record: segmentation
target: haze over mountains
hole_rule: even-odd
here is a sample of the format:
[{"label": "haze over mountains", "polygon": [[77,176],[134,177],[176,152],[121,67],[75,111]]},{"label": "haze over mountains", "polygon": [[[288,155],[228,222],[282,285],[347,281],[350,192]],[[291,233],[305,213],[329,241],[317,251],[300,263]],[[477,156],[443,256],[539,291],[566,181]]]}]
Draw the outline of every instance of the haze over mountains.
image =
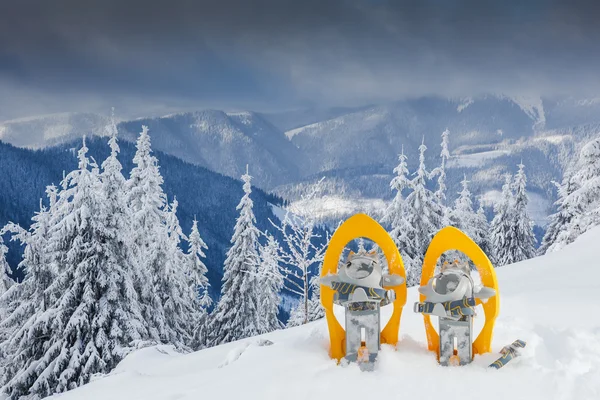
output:
[{"label": "haze over mountains", "polygon": [[[490,206],[506,172],[514,172],[521,159],[526,166],[534,216],[538,224],[543,225],[554,197],[553,180],[560,180],[579,144],[597,133],[600,122],[600,100],[517,98],[490,95],[476,98],[454,99],[430,97],[355,108],[305,109],[277,113],[231,112],[208,110],[126,121],[119,123],[120,133],[124,139],[133,141],[143,125],[149,126],[155,148],[189,162],[238,179],[249,163],[257,186],[294,200],[321,177],[325,176],[325,193],[339,201],[346,199],[363,199],[361,207],[371,203],[375,214],[392,194],[388,185],[400,151],[408,155],[409,167],[414,168],[418,162],[417,149],[423,139],[428,148],[427,157],[428,168],[433,169],[438,163],[440,135],[445,128],[450,130],[449,201],[454,198],[464,174],[471,182],[472,190]],[[85,134],[102,135],[107,119],[103,116],[73,113],[28,118],[0,123],[0,140],[22,147],[40,148],[67,142]],[[323,212],[313,204],[310,212]]]}]

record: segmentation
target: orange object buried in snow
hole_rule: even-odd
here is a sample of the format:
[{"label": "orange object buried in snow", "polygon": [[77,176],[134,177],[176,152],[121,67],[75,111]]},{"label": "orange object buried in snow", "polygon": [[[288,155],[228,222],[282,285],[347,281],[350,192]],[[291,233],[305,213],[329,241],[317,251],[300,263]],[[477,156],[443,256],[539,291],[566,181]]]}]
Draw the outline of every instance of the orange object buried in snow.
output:
[{"label": "orange object buried in snow", "polygon": [[[356,214],[343,223],[335,232],[330,241],[324,259],[321,277],[338,273],[338,260],[348,242],[361,237],[369,239],[376,243],[386,256],[389,273],[402,276],[404,281],[401,285],[394,287],[383,287],[387,290],[394,290],[395,296],[393,303],[393,312],[392,316],[382,331],[380,337],[380,342],[395,345],[398,340],[398,334],[402,309],[406,302],[406,276],[401,257],[395,244],[385,229],[370,217],[364,214]],[[333,309],[335,291],[328,286],[320,285],[321,295],[321,302],[325,310],[330,337],[330,356],[338,360],[342,359],[346,355],[345,342],[345,330],[336,319]]]},{"label": "orange object buried in snow", "polygon": [[[473,343],[472,355],[490,352],[494,325],[499,311],[499,296],[498,285],[495,271],[487,256],[476,243],[460,230],[453,227],[445,227],[436,234],[432,240],[425,255],[423,265],[420,286],[427,285],[429,281],[434,275],[437,262],[440,256],[445,252],[451,250],[458,250],[468,256],[475,265],[480,275],[482,285],[494,289],[496,294],[483,303],[477,298],[476,305],[482,304],[485,316],[485,323],[479,335]],[[436,352],[439,356],[439,336],[433,326],[429,315],[423,314],[429,350]],[[425,301],[425,295],[420,295],[420,302]]]}]

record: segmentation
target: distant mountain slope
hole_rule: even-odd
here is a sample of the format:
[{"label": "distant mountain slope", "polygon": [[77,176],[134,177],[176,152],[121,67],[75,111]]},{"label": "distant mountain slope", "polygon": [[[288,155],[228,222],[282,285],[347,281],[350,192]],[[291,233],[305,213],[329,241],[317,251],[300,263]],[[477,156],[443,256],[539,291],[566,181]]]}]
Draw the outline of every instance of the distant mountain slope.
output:
[{"label": "distant mountain slope", "polygon": [[10,143],[16,146],[36,149],[61,144],[72,140],[85,134],[90,135],[102,135],[108,122],[108,118],[100,115],[87,113],[62,113],[7,121],[0,123],[0,140],[6,143]]},{"label": "distant mountain slope", "polygon": [[[165,181],[164,188],[170,202],[176,195],[179,203],[178,216],[185,233],[189,233],[194,216],[198,218],[200,232],[208,247],[206,263],[209,269],[209,278],[214,290],[219,291],[223,263],[238,213],[235,209],[243,193],[241,182],[198,166],[193,165],[161,152],[155,152],[160,164],[160,169]],[[77,167],[76,150],[82,145],[78,139],[76,142],[42,150],[28,150],[19,148],[0,142],[0,223],[0,227],[9,221],[17,222],[25,227],[29,227],[33,213],[39,209],[39,199],[44,196],[45,186],[53,183],[59,185],[64,170],[68,172]],[[262,230],[272,228],[268,219],[276,220],[269,204],[280,204],[279,199],[253,187],[252,197],[258,227]],[[100,162],[107,156],[109,151],[105,138],[92,138],[87,140],[90,155]],[[122,142],[120,158],[127,176],[133,166],[132,159],[136,148],[130,143]],[[13,244],[9,257],[11,265],[15,266],[19,258],[18,250]],[[254,174],[251,165],[249,174]]]},{"label": "distant mountain slope", "polygon": [[[197,112],[176,114],[158,118],[149,118],[120,122],[119,127],[122,137],[129,141],[134,141],[143,124],[148,126],[152,135],[155,149],[178,157],[188,162],[205,167],[228,176],[236,178],[242,174],[247,163],[253,167],[255,182],[259,187],[268,188],[296,179],[298,172],[297,161],[302,159],[297,148],[285,138],[284,133],[258,114],[249,112],[227,114],[222,111],[206,110]],[[76,113],[66,113],[17,120],[0,123],[0,140],[21,147],[37,149],[69,142],[84,135],[102,136],[109,119],[101,115]]]},{"label": "distant mountain slope", "polygon": [[[305,165],[305,173],[312,174],[329,170],[378,164],[391,166],[396,163],[398,154],[403,146],[406,154],[416,154],[418,147],[424,138],[426,145],[434,151],[428,153],[429,158],[437,157],[440,135],[446,127],[451,131],[451,147],[497,144],[507,140],[514,140],[532,135],[533,121],[519,106],[510,100],[492,97],[475,100],[467,107],[460,108],[462,102],[436,98],[403,101],[369,108],[285,132],[289,139],[301,149],[308,161]],[[416,164],[414,158],[411,163]]]},{"label": "distant mountain slope", "polygon": [[245,169],[246,164],[250,164],[258,186],[268,188],[295,179],[297,175],[296,160],[300,158],[297,149],[285,139],[283,133],[255,113],[242,113],[228,114],[222,111],[206,110],[200,112],[176,114],[159,118],[143,119],[120,123],[119,128],[127,139],[132,140],[139,132],[141,124],[148,126],[152,135],[156,149],[166,152],[187,161],[233,177],[239,177]]}]

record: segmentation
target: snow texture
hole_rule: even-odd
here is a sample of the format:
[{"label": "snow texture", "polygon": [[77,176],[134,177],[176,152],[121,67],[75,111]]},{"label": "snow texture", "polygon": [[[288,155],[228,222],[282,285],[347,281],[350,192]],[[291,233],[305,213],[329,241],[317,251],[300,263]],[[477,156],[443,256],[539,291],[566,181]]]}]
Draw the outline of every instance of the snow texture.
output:
[{"label": "snow texture", "polygon": [[[399,343],[395,346],[383,345],[374,372],[361,372],[357,364],[339,365],[328,357],[328,332],[324,319],[300,327],[278,331],[185,355],[178,354],[165,346],[147,348],[132,353],[108,376],[60,396],[60,400],[128,400],[133,398],[147,400],[215,398],[229,399],[242,397],[249,400],[379,397],[398,397],[410,399],[439,400],[442,393],[445,400],[463,400],[465,396],[490,400],[595,400],[600,392],[600,316],[592,311],[600,307],[600,278],[595,247],[600,239],[600,228],[595,228],[559,252],[497,269],[501,300],[501,311],[496,324],[491,353],[476,356],[472,364],[461,367],[439,367],[433,353],[427,351],[422,317],[405,309],[402,318]],[[500,349],[518,338],[528,342],[521,356],[500,370],[491,370],[486,367],[500,356]],[[418,292],[411,288],[408,292],[407,306],[418,300]],[[564,265],[569,265],[572,279],[564,279]],[[481,328],[481,316],[475,318],[475,336]],[[270,346],[259,346],[259,339],[267,339],[275,343]],[[383,313],[389,318],[389,308],[385,307]],[[343,309],[337,319],[343,319]]]}]

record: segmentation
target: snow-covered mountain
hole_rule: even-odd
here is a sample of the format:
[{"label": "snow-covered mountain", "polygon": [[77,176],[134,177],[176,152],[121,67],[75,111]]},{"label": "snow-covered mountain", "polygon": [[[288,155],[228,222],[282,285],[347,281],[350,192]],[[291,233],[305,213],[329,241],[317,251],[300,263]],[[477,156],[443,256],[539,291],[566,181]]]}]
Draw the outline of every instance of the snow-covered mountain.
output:
[{"label": "snow-covered mountain", "polygon": [[47,147],[68,142],[85,134],[90,135],[104,135],[105,128],[109,121],[107,117],[95,114],[87,113],[62,113],[5,121],[0,123],[0,140],[17,146],[35,149]]},{"label": "snow-covered mountain", "polygon": [[[600,133],[600,102],[596,99],[542,99],[538,97],[488,96],[452,99],[430,97],[356,108],[315,108],[264,114],[249,112],[231,113],[213,110],[175,114],[157,118],[146,118],[120,122],[120,130],[125,139],[134,141],[142,123],[149,126],[155,148],[189,162],[235,178],[239,177],[249,163],[257,185],[292,200],[325,175],[329,194],[339,197],[338,205],[351,198],[365,200],[359,208],[365,212],[371,198],[380,207],[379,200],[389,199],[392,195],[388,185],[399,153],[403,148],[408,157],[409,168],[414,171],[418,161],[417,150],[423,139],[428,147],[426,155],[428,168],[433,169],[438,164],[440,134],[447,127],[450,131],[450,150],[452,156],[448,166],[448,199],[453,201],[464,174],[471,180],[473,194],[491,200],[500,188],[504,173],[514,173],[519,162],[523,159],[528,177],[528,188],[532,196],[537,196],[537,222],[542,225],[556,194],[551,180],[559,180],[582,142]],[[83,114],[63,114],[0,123],[0,140],[19,146],[37,148],[71,140],[74,136],[103,133],[106,117]]]},{"label": "snow-covered mountain", "polygon": [[[419,299],[416,288],[409,289],[407,302],[402,317],[399,342],[396,347],[383,345],[374,372],[361,372],[356,364],[338,365],[328,357],[328,337],[325,319],[299,327],[275,332],[183,355],[166,346],[151,347],[131,353],[109,376],[96,378],[93,382],[56,397],[65,400],[143,399],[147,400],[215,398],[224,399],[244,398],[248,400],[346,398],[389,398],[462,400],[466,397],[490,400],[520,399],[535,400],[595,400],[600,392],[600,316],[595,311],[600,305],[600,274],[597,267],[595,246],[600,239],[600,227],[581,236],[578,240],[561,251],[497,269],[500,294],[500,314],[497,320],[492,345],[493,352],[476,357],[471,365],[460,367],[440,367],[433,353],[428,352],[422,317],[412,312],[411,305]],[[499,370],[491,370],[486,367],[499,356],[498,350],[516,339],[523,339],[527,344],[521,355]],[[475,322],[475,334],[482,328],[481,311]],[[389,306],[382,309],[383,323],[389,316]],[[338,309],[337,318],[344,325],[343,310]]]},{"label": "snow-covered mountain", "polygon": [[295,162],[300,158],[299,152],[285,137],[282,132],[256,113],[246,112],[234,113],[212,110],[198,112],[177,114],[156,118],[141,119],[120,123],[119,128],[125,138],[132,140],[136,137],[142,124],[148,126],[152,135],[154,145],[157,149],[192,163],[203,166],[226,175],[237,178],[245,172],[248,163],[259,187],[269,188],[279,184],[295,180],[298,174]]}]

